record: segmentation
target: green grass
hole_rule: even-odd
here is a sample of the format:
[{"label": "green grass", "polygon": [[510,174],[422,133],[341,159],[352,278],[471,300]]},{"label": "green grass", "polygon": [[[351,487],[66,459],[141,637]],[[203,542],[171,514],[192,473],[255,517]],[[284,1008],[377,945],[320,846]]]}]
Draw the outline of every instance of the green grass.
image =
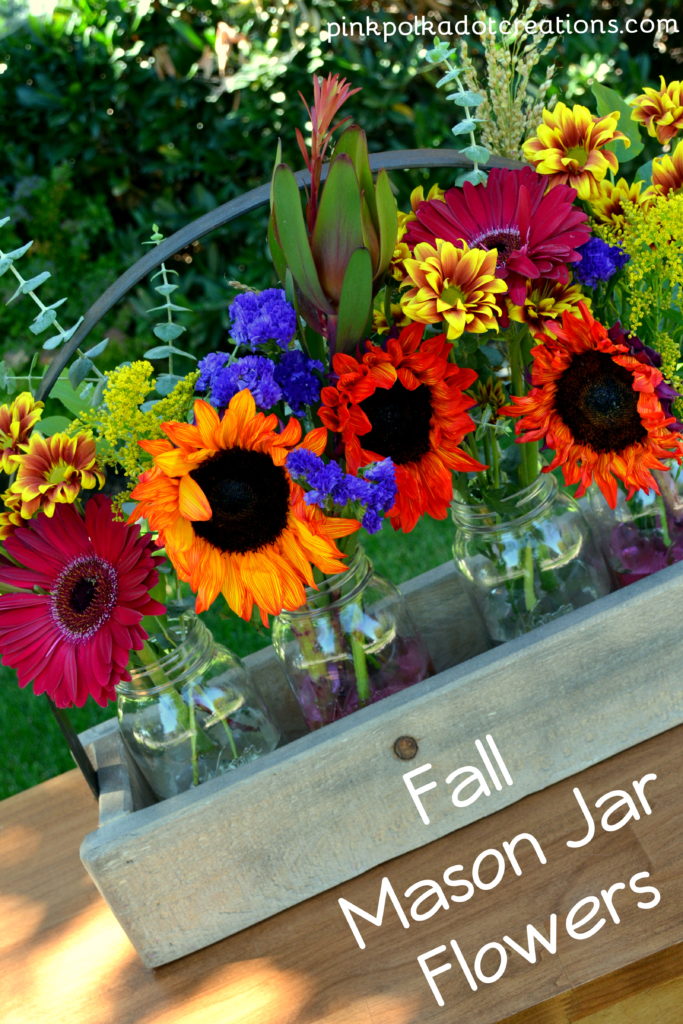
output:
[{"label": "green grass", "polygon": [[[73,768],[72,759],[45,698],[34,696],[31,688],[19,689],[14,671],[0,667],[0,734],[3,738],[4,755],[0,763],[0,800]],[[452,527],[449,520],[440,523],[425,519],[408,535],[396,533],[387,525],[378,536],[364,538],[364,545],[378,572],[397,584],[449,559],[451,555]],[[269,643],[268,631],[259,632],[230,613],[216,607],[206,617],[207,623],[217,637],[239,655],[243,656]],[[70,710],[68,714],[75,728],[79,732],[113,715],[113,706],[101,709],[90,700],[84,708]]]}]

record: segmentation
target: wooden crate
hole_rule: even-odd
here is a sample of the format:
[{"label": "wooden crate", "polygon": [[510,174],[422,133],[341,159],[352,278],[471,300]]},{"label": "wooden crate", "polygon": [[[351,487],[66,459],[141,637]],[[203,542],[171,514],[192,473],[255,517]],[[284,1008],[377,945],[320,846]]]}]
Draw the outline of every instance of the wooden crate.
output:
[{"label": "wooden crate", "polygon": [[[143,960],[149,967],[164,964],[241,930],[386,861],[428,843],[683,722],[681,689],[683,562],[490,651],[469,597],[451,564],[418,576],[402,588],[432,653],[438,675],[316,732],[303,735],[254,763],[159,804],[148,805],[128,775],[113,720],[86,733],[101,779],[100,827],[81,844],[82,861]],[[454,807],[446,777],[461,766],[482,764],[474,742],[492,735],[513,781],[464,807]],[[292,735],[301,729],[301,719],[271,648],[247,658],[259,686]],[[437,786],[423,798],[430,822],[424,824],[401,776],[427,763]],[[413,760],[401,760],[394,751],[397,738],[408,736],[417,741]]]}]

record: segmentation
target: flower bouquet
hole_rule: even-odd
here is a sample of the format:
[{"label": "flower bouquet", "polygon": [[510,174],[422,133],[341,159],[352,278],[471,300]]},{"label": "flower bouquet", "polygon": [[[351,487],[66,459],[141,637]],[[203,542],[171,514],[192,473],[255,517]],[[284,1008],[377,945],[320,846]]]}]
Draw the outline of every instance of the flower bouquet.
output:
[{"label": "flower bouquet", "polygon": [[[395,587],[376,577],[358,539],[362,530],[411,532],[422,515],[456,521],[454,556],[478,603],[493,642],[501,642],[609,592],[610,578],[578,500],[594,485],[614,509],[622,486],[628,502],[643,493],[668,502],[666,561],[679,557],[671,532],[674,484],[668,467],[683,460],[683,442],[675,414],[680,370],[680,153],[654,159],[651,185],[617,180],[620,147],[637,147],[639,119],[655,134],[683,125],[679,82],[648,91],[630,107],[611,90],[597,89],[597,110],[542,105],[550,80],[529,100],[528,76],[544,54],[537,45],[487,39],[488,88],[481,88],[468,55],[437,43],[428,58],[446,69],[438,85],[451,87],[464,168],[452,188],[414,189],[407,213],[400,213],[386,172],[373,179],[364,132],[337,115],[355,92],[337,74],[315,80],[308,141],[297,135],[308,178],[303,205],[296,176],[278,159],[273,175],[267,242],[282,287],[255,292],[236,284],[225,349],[196,357],[182,346],[174,277],[163,262],[156,276],[162,319],[153,329],[158,343],[139,359],[102,372],[95,365],[106,343],[81,352],[50,393],[71,415],[41,419],[44,405],[25,390],[0,410],[3,468],[8,477],[0,528],[5,554],[0,570],[0,656],[36,693],[47,693],[58,708],[118,697],[122,733],[145,773],[160,755],[178,763],[171,784],[151,784],[164,797],[274,748],[279,732],[237,663],[188,619],[188,596],[199,616],[219,601],[244,620],[273,624],[273,640],[309,728],[318,728],[428,677],[431,660]],[[11,271],[39,307],[31,331],[56,330],[43,347],[58,348],[74,335],[35,294],[45,276],[25,280],[14,266],[25,250],[0,254],[0,271]],[[513,166],[488,169],[493,148]],[[620,553],[635,543],[621,530]]]}]

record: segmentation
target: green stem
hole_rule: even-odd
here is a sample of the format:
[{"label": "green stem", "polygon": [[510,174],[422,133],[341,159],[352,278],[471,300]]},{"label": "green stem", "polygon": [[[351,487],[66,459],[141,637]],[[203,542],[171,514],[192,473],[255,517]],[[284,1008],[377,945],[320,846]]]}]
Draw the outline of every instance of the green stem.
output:
[{"label": "green stem", "polygon": [[370,688],[369,675],[367,665],[367,659],[362,641],[362,634],[356,631],[351,634],[351,644],[356,683],[356,687],[359,699],[359,703],[362,705],[369,703],[371,693]]},{"label": "green stem", "polygon": [[193,785],[197,786],[199,782],[198,748],[197,741],[197,732],[194,697],[194,688],[190,686],[189,699],[187,706],[189,714],[189,722],[191,749],[191,758]]},{"label": "green stem", "polygon": [[534,609],[538,602],[535,594],[534,583],[534,572],[533,551],[531,545],[527,543],[523,550],[522,557],[522,561],[524,592],[524,597],[526,610],[530,612]]}]

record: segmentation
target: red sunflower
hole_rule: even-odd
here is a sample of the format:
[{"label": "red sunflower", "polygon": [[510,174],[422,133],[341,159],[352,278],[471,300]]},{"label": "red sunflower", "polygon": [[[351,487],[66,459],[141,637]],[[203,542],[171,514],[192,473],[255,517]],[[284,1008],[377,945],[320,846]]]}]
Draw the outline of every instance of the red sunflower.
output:
[{"label": "red sunflower", "polygon": [[683,460],[683,438],[675,429],[668,429],[676,421],[664,411],[661,398],[662,374],[652,363],[637,356],[626,344],[613,343],[603,325],[595,321],[584,304],[579,304],[580,318],[565,312],[562,326],[546,324],[548,334],[536,336],[541,343],[532,348],[531,392],[523,397],[513,396],[513,405],[501,409],[501,414],[521,417],[515,427],[520,441],[543,440],[556,454],[546,473],[560,466],[567,484],[580,484],[576,493],[579,498],[594,480],[612,508],[617,504],[617,477],[626,485],[629,498],[638,490],[659,492],[651,470],[668,470],[662,459]]},{"label": "red sunflower", "polygon": [[368,341],[365,352],[359,360],[345,353],[333,356],[333,368],[339,379],[335,385],[324,388],[321,394],[320,418],[327,427],[342,436],[348,471],[355,474],[360,467],[389,456],[395,464],[398,493],[395,504],[387,514],[394,528],[410,532],[424,512],[437,519],[445,519],[453,496],[452,471],[477,472],[485,467],[459,447],[464,436],[476,427],[467,410],[476,403],[463,392],[475,382],[477,374],[472,370],[460,368],[448,360],[450,346],[443,334],[422,342],[423,325],[411,324],[382,348]]}]

